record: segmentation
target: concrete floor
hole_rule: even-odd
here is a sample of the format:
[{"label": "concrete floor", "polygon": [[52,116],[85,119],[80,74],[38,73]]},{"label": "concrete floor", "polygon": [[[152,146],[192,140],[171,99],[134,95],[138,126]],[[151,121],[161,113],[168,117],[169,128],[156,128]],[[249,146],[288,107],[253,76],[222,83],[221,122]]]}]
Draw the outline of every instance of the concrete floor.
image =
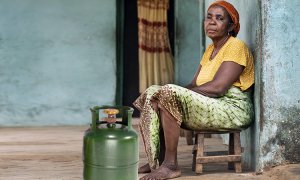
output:
[{"label": "concrete floor", "polygon": [[[84,131],[89,127],[21,127],[13,128],[8,127],[0,129],[0,180],[36,180],[40,179],[47,180],[73,180],[82,179],[82,171],[83,167],[82,156],[82,140]],[[295,164],[275,167],[268,171],[260,175],[255,175],[255,172],[246,167],[243,167],[243,173],[236,174],[233,170],[227,170],[227,163],[204,164],[204,174],[197,175],[191,170],[192,156],[191,152],[192,146],[187,146],[186,141],[184,137],[180,137],[178,154],[179,164],[183,174],[175,180],[198,179],[259,179],[263,180],[268,179],[286,179],[291,180],[296,179],[300,179],[300,164]],[[221,138],[205,138],[205,151],[220,150],[226,150],[227,146],[222,144]],[[147,161],[141,141],[140,142],[140,165],[144,165]],[[134,127],[137,131],[137,120],[134,120]],[[139,174],[140,178],[146,174]]]}]

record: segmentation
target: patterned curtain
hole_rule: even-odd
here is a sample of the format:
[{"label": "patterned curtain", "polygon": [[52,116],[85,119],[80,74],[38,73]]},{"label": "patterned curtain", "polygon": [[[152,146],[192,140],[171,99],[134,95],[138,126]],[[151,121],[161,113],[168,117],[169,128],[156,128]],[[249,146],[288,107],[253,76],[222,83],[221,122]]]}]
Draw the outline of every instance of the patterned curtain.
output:
[{"label": "patterned curtain", "polygon": [[169,7],[169,0],[137,0],[138,12],[139,54],[139,79],[140,87],[139,89],[140,93],[144,92],[149,86],[154,85],[164,85],[170,83],[174,83],[174,59],[172,55],[169,40],[167,26],[167,11]]}]

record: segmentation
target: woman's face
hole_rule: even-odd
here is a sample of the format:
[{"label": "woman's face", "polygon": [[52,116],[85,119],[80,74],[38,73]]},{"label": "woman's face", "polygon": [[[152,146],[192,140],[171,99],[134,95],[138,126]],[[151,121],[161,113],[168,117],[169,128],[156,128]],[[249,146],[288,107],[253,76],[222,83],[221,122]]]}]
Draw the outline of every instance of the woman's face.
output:
[{"label": "woman's face", "polygon": [[229,27],[230,18],[229,15],[225,9],[226,8],[224,8],[220,6],[213,6],[208,10],[207,15],[205,21],[205,32],[207,36],[213,40],[221,39],[226,36],[228,35],[230,25]]}]

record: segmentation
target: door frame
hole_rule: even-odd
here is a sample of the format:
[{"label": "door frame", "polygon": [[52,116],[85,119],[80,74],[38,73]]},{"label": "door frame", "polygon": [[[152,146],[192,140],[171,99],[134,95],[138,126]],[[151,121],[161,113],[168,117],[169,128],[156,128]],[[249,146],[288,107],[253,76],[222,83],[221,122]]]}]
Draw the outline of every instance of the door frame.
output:
[{"label": "door frame", "polygon": [[116,40],[117,38],[116,47],[116,89],[115,104],[118,105],[122,105],[123,91],[123,58],[124,38],[124,0],[116,0],[116,10],[117,8],[116,17]]}]

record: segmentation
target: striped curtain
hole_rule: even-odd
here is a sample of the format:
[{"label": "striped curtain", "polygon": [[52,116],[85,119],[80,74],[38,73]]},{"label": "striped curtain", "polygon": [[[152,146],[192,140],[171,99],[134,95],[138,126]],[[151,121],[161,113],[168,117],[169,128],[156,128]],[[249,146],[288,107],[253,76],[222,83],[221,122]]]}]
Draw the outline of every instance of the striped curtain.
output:
[{"label": "striped curtain", "polygon": [[140,93],[144,92],[149,86],[154,85],[163,85],[171,83],[174,83],[174,59],[172,55],[169,40],[167,26],[167,11],[169,7],[169,0],[137,0],[138,12],[138,20],[139,54],[139,89]]}]

